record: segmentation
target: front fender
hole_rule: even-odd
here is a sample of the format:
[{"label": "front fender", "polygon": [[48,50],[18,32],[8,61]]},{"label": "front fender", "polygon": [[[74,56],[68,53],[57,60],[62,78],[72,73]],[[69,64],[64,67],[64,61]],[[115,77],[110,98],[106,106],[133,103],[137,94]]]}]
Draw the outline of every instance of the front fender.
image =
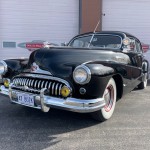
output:
[{"label": "front fender", "polygon": [[5,78],[10,78],[10,79],[14,76],[18,74],[27,66],[28,60],[29,59],[6,59],[8,60],[3,60],[7,65],[7,72],[2,76]]}]

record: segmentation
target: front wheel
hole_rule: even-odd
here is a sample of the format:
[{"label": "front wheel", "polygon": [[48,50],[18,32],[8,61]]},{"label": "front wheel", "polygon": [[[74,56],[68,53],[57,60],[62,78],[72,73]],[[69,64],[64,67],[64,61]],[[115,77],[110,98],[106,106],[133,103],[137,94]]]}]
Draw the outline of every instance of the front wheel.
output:
[{"label": "front wheel", "polygon": [[106,103],[106,105],[102,109],[95,112],[91,113],[92,117],[97,120],[102,122],[109,119],[109,117],[110,119],[114,111],[116,103],[116,92],[117,94],[116,90],[117,92],[116,88],[116,84],[113,78],[111,78],[108,83],[106,87],[104,92],[103,97]]}]

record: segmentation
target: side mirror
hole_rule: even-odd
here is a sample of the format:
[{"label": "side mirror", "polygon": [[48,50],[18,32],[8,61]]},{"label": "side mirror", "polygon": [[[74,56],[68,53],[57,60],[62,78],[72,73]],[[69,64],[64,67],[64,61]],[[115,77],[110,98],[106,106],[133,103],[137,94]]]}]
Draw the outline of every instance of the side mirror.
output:
[{"label": "side mirror", "polygon": [[145,54],[148,50],[149,50],[150,46],[147,44],[142,44],[142,49]]}]

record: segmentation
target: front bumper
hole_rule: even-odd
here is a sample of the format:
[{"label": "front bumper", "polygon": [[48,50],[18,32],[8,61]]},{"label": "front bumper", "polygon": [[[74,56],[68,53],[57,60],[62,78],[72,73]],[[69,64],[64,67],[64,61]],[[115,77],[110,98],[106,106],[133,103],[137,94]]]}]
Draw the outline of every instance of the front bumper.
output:
[{"label": "front bumper", "polygon": [[0,85],[0,94],[5,95],[3,96],[8,96],[9,95],[9,91],[7,87],[6,89],[4,85]]},{"label": "front bumper", "polygon": [[[65,99],[61,98],[58,98],[44,95],[44,93],[46,89],[42,89],[39,95],[26,92],[16,90],[9,88],[9,90],[7,89],[3,86],[1,86],[1,90],[0,93],[6,95],[10,97],[10,100],[11,102],[26,106],[38,109],[40,109],[44,112],[48,112],[51,107],[62,109],[75,112],[84,113],[94,112],[101,109],[102,108],[106,105],[105,101],[103,98],[91,99],[85,99],[87,100],[82,99],[78,99],[69,97]],[[18,94],[24,94],[29,95],[34,97],[34,101],[35,105],[33,106],[32,106],[18,102],[17,97]]]}]

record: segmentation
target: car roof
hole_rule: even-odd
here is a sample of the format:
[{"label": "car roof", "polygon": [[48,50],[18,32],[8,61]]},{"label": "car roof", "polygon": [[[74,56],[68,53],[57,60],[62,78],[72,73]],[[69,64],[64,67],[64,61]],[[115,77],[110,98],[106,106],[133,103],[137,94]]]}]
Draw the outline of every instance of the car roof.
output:
[{"label": "car roof", "polygon": [[137,38],[135,36],[126,32],[118,31],[97,31],[95,32],[89,32],[81,34],[80,34],[74,37],[89,35],[90,34],[113,34],[118,35],[122,37],[128,36],[126,37],[132,37]]}]

